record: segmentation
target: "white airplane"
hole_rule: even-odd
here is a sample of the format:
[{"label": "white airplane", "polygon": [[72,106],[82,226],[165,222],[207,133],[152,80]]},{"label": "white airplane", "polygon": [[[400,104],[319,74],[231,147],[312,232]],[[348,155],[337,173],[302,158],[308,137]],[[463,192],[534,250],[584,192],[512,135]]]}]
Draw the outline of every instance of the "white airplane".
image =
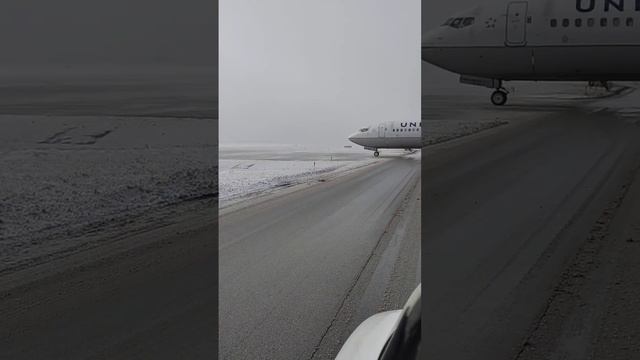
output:
[{"label": "white airplane", "polygon": [[421,122],[398,122],[390,121],[381,123],[377,125],[363,128],[357,132],[349,136],[349,140],[354,143],[362,146],[367,150],[373,150],[375,158],[379,156],[379,149],[403,149],[410,150],[422,147],[421,132]]},{"label": "white airplane", "polygon": [[516,1],[502,0],[480,5],[451,17],[439,27],[423,35],[422,46],[422,59],[437,66],[461,75],[459,82],[496,89],[490,98],[494,105],[504,105],[507,100],[507,93],[502,81],[521,80],[544,81],[587,81],[591,84],[601,84],[608,88],[608,82],[617,80],[632,81],[640,80],[640,0],[546,0]]}]

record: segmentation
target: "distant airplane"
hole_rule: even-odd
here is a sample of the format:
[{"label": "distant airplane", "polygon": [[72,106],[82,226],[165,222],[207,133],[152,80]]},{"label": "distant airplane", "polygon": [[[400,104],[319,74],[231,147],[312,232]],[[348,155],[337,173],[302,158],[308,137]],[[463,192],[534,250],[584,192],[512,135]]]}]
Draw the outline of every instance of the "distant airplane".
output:
[{"label": "distant airplane", "polygon": [[381,123],[377,125],[364,128],[349,136],[349,140],[354,143],[362,146],[367,150],[373,150],[375,158],[379,156],[379,149],[403,149],[410,150],[422,147],[421,134],[421,122],[394,122],[390,121]]},{"label": "distant airplane", "polygon": [[490,98],[494,105],[504,105],[507,100],[507,91],[503,86],[503,81],[520,80],[543,81],[586,81],[608,87],[608,81],[640,81],[640,0],[577,0],[563,1],[553,0],[519,1],[500,0],[478,6],[449,18],[438,28],[423,35],[422,44],[422,60],[461,75],[459,82],[496,89]]}]

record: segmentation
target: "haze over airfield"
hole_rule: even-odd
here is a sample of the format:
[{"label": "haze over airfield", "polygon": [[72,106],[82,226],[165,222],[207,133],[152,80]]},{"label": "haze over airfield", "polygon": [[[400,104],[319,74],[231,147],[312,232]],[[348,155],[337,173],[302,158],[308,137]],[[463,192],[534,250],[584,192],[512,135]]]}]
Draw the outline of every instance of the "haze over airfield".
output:
[{"label": "haze over airfield", "polygon": [[215,45],[217,1],[207,0],[195,0],[181,1],[179,5],[170,0],[5,0],[0,13],[0,41],[2,48],[0,55],[0,65],[60,65],[69,66],[73,64],[94,65],[130,65],[211,66],[217,63],[217,49]]},{"label": "haze over airfield", "polygon": [[220,143],[278,143],[338,146],[348,144],[347,136],[363,126],[389,120],[416,121],[420,115],[420,2],[416,0],[393,2],[349,1],[331,0],[317,1],[277,0],[266,2],[243,0],[223,0],[220,4]]}]

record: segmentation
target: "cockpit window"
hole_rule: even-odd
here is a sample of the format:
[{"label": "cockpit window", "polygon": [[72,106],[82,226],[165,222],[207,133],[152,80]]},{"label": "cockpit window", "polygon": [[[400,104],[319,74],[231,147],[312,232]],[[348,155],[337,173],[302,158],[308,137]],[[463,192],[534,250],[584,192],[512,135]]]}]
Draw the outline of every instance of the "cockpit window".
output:
[{"label": "cockpit window", "polygon": [[458,29],[472,25],[475,21],[475,17],[458,17],[456,18],[450,18],[441,26],[450,26],[450,27]]},{"label": "cockpit window", "polygon": [[463,18],[456,18],[451,22],[450,26],[454,28],[460,28],[463,20]]},{"label": "cockpit window", "polygon": [[446,20],[442,25],[443,26],[449,26],[454,19],[455,18],[450,18]]},{"label": "cockpit window", "polygon": [[465,17],[463,21],[463,27],[469,26],[473,24],[475,19],[472,17]]},{"label": "cockpit window", "polygon": [[362,128],[358,131],[362,132],[366,132],[370,130],[369,129],[368,126],[367,128]]}]

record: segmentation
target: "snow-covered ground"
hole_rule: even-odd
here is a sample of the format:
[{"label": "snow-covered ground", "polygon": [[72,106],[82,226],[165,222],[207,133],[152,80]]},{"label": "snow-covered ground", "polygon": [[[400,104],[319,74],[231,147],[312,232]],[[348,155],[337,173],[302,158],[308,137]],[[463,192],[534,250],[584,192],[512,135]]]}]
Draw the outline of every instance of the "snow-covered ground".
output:
[{"label": "snow-covered ground", "polygon": [[215,121],[203,119],[144,118],[25,116],[0,116],[0,127],[13,131],[0,133],[0,165],[5,171],[0,172],[2,211],[0,226],[0,269],[13,265],[27,257],[35,257],[83,245],[88,241],[86,235],[114,230],[140,216],[147,216],[146,223],[155,219],[149,212],[190,201],[214,196],[216,185],[216,148],[211,135],[215,130]]},{"label": "snow-covered ground", "polygon": [[224,207],[231,204],[283,188],[312,181],[329,176],[335,176],[347,171],[355,169],[399,156],[408,156],[405,152],[396,150],[382,150],[380,159],[373,158],[371,151],[367,151],[355,146],[351,148],[323,148],[298,145],[238,144],[220,146],[219,178],[220,205]]},{"label": "snow-covered ground", "polygon": [[640,82],[620,82],[615,85],[629,87],[623,94],[623,96],[609,97],[597,100],[590,104],[589,107],[596,111],[600,111],[604,110],[612,112],[616,112],[619,116],[629,119],[636,120],[640,114]]},{"label": "snow-covered ground", "polygon": [[[222,207],[236,202],[285,187],[312,181],[324,176],[335,174],[383,160],[385,156],[402,156],[402,152],[383,150],[383,159],[373,160],[370,152],[355,146],[349,149],[341,148],[312,148],[300,145],[256,144],[229,144],[220,146],[220,203]],[[423,142],[426,146],[443,142],[473,134],[546,112],[555,111],[557,106],[565,106],[573,100],[589,100],[610,94],[601,88],[587,88],[581,83],[533,83],[519,82],[512,84],[518,87],[511,89],[514,101],[532,105],[538,102],[542,105],[532,111],[532,106],[518,106],[497,108],[490,104],[487,93],[481,96],[476,94],[463,94],[459,96],[426,94],[423,103]]]},{"label": "snow-covered ground", "polygon": [[[152,74],[142,79],[96,80],[80,74],[68,82],[32,80],[0,85],[0,259],[0,273],[58,253],[90,246],[103,239],[172,219],[192,207],[212,206],[217,196],[218,180],[221,206],[290,186],[333,176],[392,157],[405,156],[402,151],[383,150],[381,159],[374,159],[371,152],[354,145],[350,148],[259,144],[229,144],[220,146],[220,170],[218,179],[217,128],[215,94],[209,85],[211,81],[199,75],[181,82]],[[530,108],[515,107],[502,109],[498,114],[485,95],[466,98],[431,97],[423,110],[423,135],[427,144],[441,142],[503,124],[531,112]],[[625,116],[635,116],[638,112],[635,93],[631,100],[611,98],[597,106],[619,107]],[[472,103],[472,115],[457,103]],[[575,93],[579,88],[565,88],[564,93]],[[66,74],[59,79],[69,79]]]},{"label": "snow-covered ground", "polygon": [[423,134],[423,143],[426,145],[431,145],[470,135],[475,133],[509,123],[503,120],[454,120],[432,120],[425,123]]},{"label": "snow-covered ground", "polygon": [[[186,81],[183,85],[169,81],[164,85],[158,85],[162,76],[157,76],[153,82],[127,79],[107,84],[102,80],[83,78],[73,83],[38,84],[27,82],[0,86],[0,93],[5,94],[0,101],[0,219],[0,273],[24,266],[54,255],[93,245],[100,241],[175,218],[187,208],[210,206],[217,195],[217,162],[215,106],[204,100],[211,98],[210,89],[205,91],[202,83]],[[176,94],[180,88],[193,91]],[[186,105],[175,107],[174,102]]]},{"label": "snow-covered ground", "polygon": [[[458,85],[459,89],[466,90],[454,96],[446,93],[439,93],[437,88],[430,86],[424,93],[422,106],[423,132],[424,143],[428,145],[442,142],[465,136],[506,124],[564,108],[580,103],[585,104],[603,101],[623,90],[625,86],[636,86],[632,83],[614,83],[611,92],[601,87],[589,87],[579,82],[508,82],[507,87],[511,92],[509,101],[505,107],[497,107],[491,104],[489,98],[491,90],[481,88]],[[624,96],[610,99],[624,99]]]}]

